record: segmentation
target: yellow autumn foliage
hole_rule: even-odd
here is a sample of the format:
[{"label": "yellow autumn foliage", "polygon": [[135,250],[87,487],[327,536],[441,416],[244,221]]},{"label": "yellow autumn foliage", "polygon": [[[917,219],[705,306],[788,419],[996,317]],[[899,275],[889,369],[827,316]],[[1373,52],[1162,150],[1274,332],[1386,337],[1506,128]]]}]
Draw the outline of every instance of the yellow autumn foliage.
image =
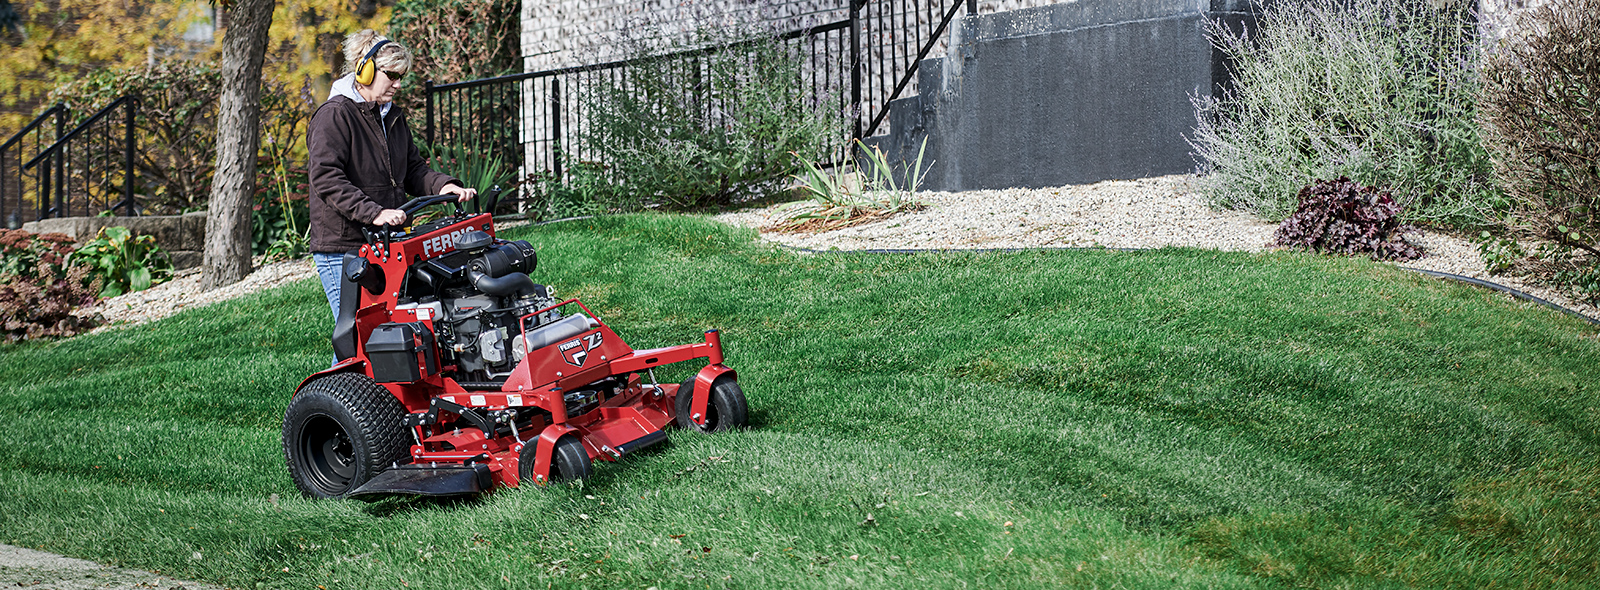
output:
[{"label": "yellow autumn foliage", "polygon": [[[94,70],[140,67],[160,59],[217,59],[222,31],[211,26],[218,8],[203,0],[9,0],[26,33],[19,38],[13,34],[0,45],[0,141],[4,141],[46,107],[46,95],[56,87]],[[355,0],[289,0],[276,3],[264,74],[294,89],[309,81],[319,97],[325,96],[332,75],[343,63],[338,47],[346,34],[366,27],[382,30],[390,15],[388,6],[377,6],[367,18],[358,14],[360,7]]]}]

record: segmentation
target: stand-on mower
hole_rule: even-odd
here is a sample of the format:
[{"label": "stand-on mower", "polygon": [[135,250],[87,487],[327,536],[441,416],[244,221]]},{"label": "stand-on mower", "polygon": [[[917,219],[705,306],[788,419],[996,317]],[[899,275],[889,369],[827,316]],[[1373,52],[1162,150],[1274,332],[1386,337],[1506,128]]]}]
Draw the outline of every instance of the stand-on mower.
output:
[{"label": "stand-on mower", "polygon": [[[344,258],[341,296],[332,341],[338,363],[303,380],[289,403],[283,423],[283,447],[292,480],[308,497],[329,498],[375,494],[446,496],[476,494],[500,485],[582,479],[592,475],[592,459],[612,460],[667,439],[662,429],[671,423],[705,433],[744,427],[748,408],[734,371],[725,365],[718,331],[706,331],[703,342],[636,352],[577,299],[556,300],[550,289],[528,278],[538,260],[529,242],[495,239],[492,218],[495,194],[487,206],[469,215],[458,202],[452,214],[404,232],[390,228],[368,233],[367,244]],[[683,384],[657,384],[654,367],[704,357],[708,364]],[[427,207],[455,200],[454,194],[415,198],[401,208],[409,217]]]}]

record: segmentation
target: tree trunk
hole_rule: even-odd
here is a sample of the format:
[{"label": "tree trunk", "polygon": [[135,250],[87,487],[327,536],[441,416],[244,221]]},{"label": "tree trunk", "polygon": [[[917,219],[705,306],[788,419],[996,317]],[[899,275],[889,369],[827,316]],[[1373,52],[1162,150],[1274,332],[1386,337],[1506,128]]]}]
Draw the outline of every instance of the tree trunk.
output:
[{"label": "tree trunk", "polygon": [[216,158],[203,252],[201,288],[210,289],[236,283],[251,270],[251,213],[259,136],[261,74],[274,5],[274,0],[236,0],[226,5],[228,27],[224,34],[221,71],[222,85],[217,111]]}]

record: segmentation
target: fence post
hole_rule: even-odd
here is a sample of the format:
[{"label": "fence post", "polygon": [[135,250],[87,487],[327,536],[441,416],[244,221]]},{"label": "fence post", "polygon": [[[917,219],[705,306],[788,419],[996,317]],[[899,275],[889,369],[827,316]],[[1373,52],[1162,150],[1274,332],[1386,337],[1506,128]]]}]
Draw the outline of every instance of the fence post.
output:
[{"label": "fence post", "polygon": [[[65,188],[66,182],[65,165],[70,146],[69,144],[63,144],[50,158],[54,166],[56,198],[56,206],[54,210],[58,216],[65,216]],[[60,141],[65,133],[65,118],[58,116],[56,120],[56,141]],[[45,174],[52,174],[51,170],[47,167]],[[44,199],[48,200],[48,195],[44,195]]]},{"label": "fence post", "polygon": [[[852,140],[860,139],[862,133],[861,126],[861,94],[862,89],[860,47],[860,10],[864,5],[866,0],[850,0],[850,24],[851,98],[851,108],[854,118]],[[851,142],[849,149],[851,154],[855,151],[855,143]]]},{"label": "fence post", "polygon": [[124,178],[124,200],[126,215],[130,217],[136,216],[136,212],[133,195],[134,163],[134,154],[136,147],[136,140],[134,131],[135,119],[135,110],[138,104],[137,98],[129,101],[125,106],[125,131]]},{"label": "fence post", "polygon": [[38,196],[39,200],[39,210],[36,220],[42,220],[47,218],[49,210],[48,206],[51,198],[52,179],[54,174],[54,154],[45,156],[43,163],[38,172],[40,176]]},{"label": "fence post", "polygon": [[976,0],[966,0],[967,15],[977,15],[977,5]]},{"label": "fence post", "polygon": [[561,125],[562,116],[559,79],[552,77],[550,85],[551,117],[551,124],[553,181],[558,182],[562,179]]},{"label": "fence post", "polygon": [[425,102],[425,119],[426,123],[425,128],[425,136],[429,149],[432,150],[434,143],[434,94],[433,89],[434,83],[430,78],[424,82]]}]

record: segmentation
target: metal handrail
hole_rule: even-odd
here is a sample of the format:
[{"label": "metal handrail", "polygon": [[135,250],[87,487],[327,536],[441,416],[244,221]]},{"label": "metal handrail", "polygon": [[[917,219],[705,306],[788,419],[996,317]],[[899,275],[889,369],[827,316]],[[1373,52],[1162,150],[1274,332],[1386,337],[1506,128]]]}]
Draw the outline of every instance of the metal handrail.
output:
[{"label": "metal handrail", "polygon": [[35,158],[23,165],[22,170],[26,171],[32,168],[35,164],[51,155],[85,129],[105,116],[115,108],[136,99],[133,95],[125,95],[99,111],[84,122],[60,138],[54,143],[40,152]]},{"label": "metal handrail", "polygon": [[889,103],[896,99],[909,83],[913,76],[917,75],[921,62],[941,39],[940,37],[953,19],[959,8],[967,7],[969,14],[976,14],[975,0],[955,0],[945,13],[938,27],[919,51],[917,58],[913,60],[889,97],[884,101],[883,105],[866,130],[860,137],[871,137],[882,122],[890,112]]},{"label": "metal handrail", "polygon": [[63,103],[58,103],[46,110],[21,130],[0,146],[0,152],[3,152],[21,141],[24,135],[31,132],[44,122],[46,118],[50,117],[59,113],[63,115],[68,111]]}]

